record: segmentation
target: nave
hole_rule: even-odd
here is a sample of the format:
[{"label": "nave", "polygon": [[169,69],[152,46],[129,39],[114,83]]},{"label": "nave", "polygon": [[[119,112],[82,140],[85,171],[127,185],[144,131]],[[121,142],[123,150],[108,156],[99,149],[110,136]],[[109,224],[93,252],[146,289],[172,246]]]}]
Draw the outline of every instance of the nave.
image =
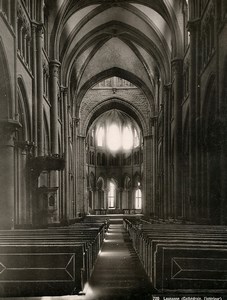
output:
[{"label": "nave", "polygon": [[56,299],[63,300],[110,300],[114,299],[121,300],[149,300],[156,296],[179,295],[183,297],[190,295],[194,297],[198,296],[202,299],[207,295],[225,299],[227,286],[226,281],[226,267],[227,233],[226,226],[214,226],[181,224],[177,223],[171,224],[156,222],[152,219],[147,219],[142,216],[119,215],[91,216],[91,215],[71,225],[54,228],[9,231],[0,229],[0,279],[4,284],[0,291],[1,296],[12,298],[0,298],[10,300],[52,300]]},{"label": "nave", "polygon": [[[0,237],[0,297],[58,297],[87,298],[90,291],[97,292],[112,282],[105,294],[111,298],[112,291],[122,293],[123,280],[119,281],[117,265],[125,267],[121,274],[130,271],[129,285],[133,276],[134,290],[129,289],[126,296],[137,293],[137,281],[140,277],[139,267],[134,265],[136,252],[152,286],[160,293],[227,294],[227,84],[227,0],[4,0],[0,0]],[[104,242],[108,215],[112,218],[123,216],[123,226],[129,233],[135,251],[130,252],[131,246],[123,229],[112,223]],[[89,281],[86,295],[77,296],[84,288]],[[95,277],[91,277],[94,266]],[[142,216],[146,222],[137,219]]]},{"label": "nave", "polygon": [[[65,300],[97,300],[101,299],[110,300],[117,299],[128,300],[132,299],[139,300],[147,300],[152,298],[152,286],[134,249],[132,243],[126,230],[123,226],[123,218],[110,219],[110,224],[106,233],[102,248],[99,253],[96,263],[89,282],[85,284],[84,290],[78,295],[57,296],[49,297],[51,296],[35,297],[18,297],[17,300],[50,300],[54,299]],[[15,298],[4,298],[10,300],[16,299]]]},{"label": "nave", "polygon": [[111,223],[105,238],[102,250],[98,258],[90,281],[88,293],[86,299],[99,299],[99,297],[110,300],[113,299],[151,299],[152,288],[148,278],[134,249],[128,234],[124,228],[122,223]]}]

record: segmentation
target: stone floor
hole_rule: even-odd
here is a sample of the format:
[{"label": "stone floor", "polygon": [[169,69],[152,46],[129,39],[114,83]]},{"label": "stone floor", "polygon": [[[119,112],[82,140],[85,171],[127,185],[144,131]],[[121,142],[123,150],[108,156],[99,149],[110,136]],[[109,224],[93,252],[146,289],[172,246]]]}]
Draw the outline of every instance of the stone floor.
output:
[{"label": "stone floor", "polygon": [[[84,291],[84,295],[74,296],[48,297],[50,296],[42,297],[36,297],[26,298],[28,300],[57,300],[55,299],[64,300],[75,300],[79,299],[84,300],[129,300],[145,300],[152,299],[151,294],[152,288],[147,276],[133,248],[132,244],[126,231],[123,227],[122,222],[115,222],[111,224],[106,234],[104,244],[96,262],[94,270],[89,282],[86,286]],[[25,298],[16,298],[21,300]],[[13,298],[7,298],[8,300]]]},{"label": "stone floor", "polygon": [[122,224],[111,224],[107,233],[102,250],[97,260],[89,285],[89,289],[86,295],[92,299],[150,299],[151,291],[151,285],[141,264],[134,250],[128,235]]}]

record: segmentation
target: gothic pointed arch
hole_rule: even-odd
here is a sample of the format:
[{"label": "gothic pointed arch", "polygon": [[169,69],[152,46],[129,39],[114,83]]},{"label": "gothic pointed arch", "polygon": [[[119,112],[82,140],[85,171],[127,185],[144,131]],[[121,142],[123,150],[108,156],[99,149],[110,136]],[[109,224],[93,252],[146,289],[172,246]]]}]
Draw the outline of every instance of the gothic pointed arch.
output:
[{"label": "gothic pointed arch", "polygon": [[24,141],[30,141],[32,140],[31,123],[31,117],[29,105],[29,101],[27,93],[25,86],[23,77],[19,75],[18,80],[18,97],[19,117],[19,122],[20,122],[22,126],[21,130],[23,131]]},{"label": "gothic pointed arch", "polygon": [[15,203],[16,201],[15,210],[15,224],[18,226],[22,226],[26,224],[30,224],[32,221],[32,202],[32,186],[31,175],[29,165],[29,161],[33,154],[34,148],[34,144],[30,141],[32,141],[32,131],[30,114],[29,107],[29,101],[23,78],[22,76],[19,76],[17,82],[17,89],[18,111],[18,118],[21,125],[16,132],[15,137],[15,150],[14,154],[16,163],[15,172],[15,177],[17,181]]},{"label": "gothic pointed arch", "polygon": [[94,191],[96,187],[95,176],[94,172],[91,171],[89,175],[89,180],[90,188]]},{"label": "gothic pointed arch", "polygon": [[43,120],[44,118],[43,135],[43,154],[47,156],[50,155],[51,151],[50,140],[50,126],[48,120],[48,116],[45,110],[44,110],[43,114],[44,114]]},{"label": "gothic pointed arch", "polygon": [[129,189],[131,186],[131,181],[130,174],[126,173],[125,173],[123,177],[123,185],[124,189]]},{"label": "gothic pointed arch", "polygon": [[[52,32],[51,33],[51,42],[54,46],[51,54],[53,58],[59,58],[59,44],[60,38],[66,23],[72,15],[81,10],[87,6],[93,6],[101,4],[102,6],[105,5],[107,10],[110,7],[117,6],[121,6],[121,4],[108,2],[94,0],[89,2],[84,1],[81,3],[80,1],[73,3],[70,1],[65,1],[60,8],[56,17]],[[162,3],[155,1],[149,2],[151,1],[135,1],[135,4],[142,5],[157,12],[170,26],[172,34],[172,41],[174,52],[177,57],[182,50],[182,41],[181,32],[179,26],[179,21],[177,18],[176,12],[180,12],[180,7],[177,1],[174,5],[166,1]]]},{"label": "gothic pointed arch", "polygon": [[133,187],[138,187],[136,186],[141,185],[141,181],[142,179],[141,174],[137,171],[136,171],[133,176]]},{"label": "gothic pointed arch", "polygon": [[114,109],[117,109],[129,115],[137,123],[143,134],[144,135],[148,134],[149,129],[141,113],[137,110],[130,104],[120,99],[112,99],[112,98],[105,101],[96,107],[87,117],[83,131],[85,133],[87,133],[89,129],[96,119],[102,114],[108,111],[110,111]]},{"label": "gothic pointed arch", "polygon": [[89,89],[96,84],[101,81],[107,78],[114,76],[116,76],[126,80],[128,80],[134,84],[143,91],[146,96],[150,101],[151,110],[154,111],[154,104],[153,100],[154,96],[152,91],[150,89],[137,75],[132,73],[128,71],[117,67],[113,67],[113,68],[108,69],[99,73],[91,78],[83,85],[77,95],[77,107],[79,106],[84,96]]},{"label": "gothic pointed arch", "polygon": [[7,57],[5,48],[1,36],[0,38],[0,60],[1,78],[4,80],[0,80],[0,96],[1,94],[0,103],[0,108],[1,106],[0,113],[0,119],[12,119],[15,117],[12,115],[13,109],[13,101],[12,83],[10,74],[9,69],[9,65]]}]

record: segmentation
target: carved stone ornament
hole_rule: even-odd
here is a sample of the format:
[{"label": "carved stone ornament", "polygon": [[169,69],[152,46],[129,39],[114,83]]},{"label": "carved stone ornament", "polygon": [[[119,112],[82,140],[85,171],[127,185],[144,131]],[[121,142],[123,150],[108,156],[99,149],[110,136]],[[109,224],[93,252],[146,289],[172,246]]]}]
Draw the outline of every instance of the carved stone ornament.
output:
[{"label": "carved stone ornament", "polygon": [[180,74],[182,73],[183,63],[182,59],[178,58],[176,58],[172,60],[172,70],[173,74]]},{"label": "carved stone ornament", "polygon": [[36,26],[37,37],[43,38],[42,37],[44,33],[44,27],[43,23],[37,23]]},{"label": "carved stone ornament", "polygon": [[76,127],[78,127],[80,123],[80,118],[74,117],[76,118],[73,118],[74,123]]},{"label": "carved stone ornament", "polygon": [[21,149],[27,153],[28,155],[32,156],[33,150],[35,146],[35,143],[34,142],[26,141],[16,141],[15,144],[15,146]]},{"label": "carved stone ornament", "polygon": [[14,146],[15,132],[22,126],[18,121],[12,120],[0,120],[0,145],[3,146]]},{"label": "carved stone ornament", "polygon": [[56,60],[52,60],[54,61],[50,61],[50,72],[51,76],[57,77],[58,79],[59,75],[59,70],[61,63]]}]

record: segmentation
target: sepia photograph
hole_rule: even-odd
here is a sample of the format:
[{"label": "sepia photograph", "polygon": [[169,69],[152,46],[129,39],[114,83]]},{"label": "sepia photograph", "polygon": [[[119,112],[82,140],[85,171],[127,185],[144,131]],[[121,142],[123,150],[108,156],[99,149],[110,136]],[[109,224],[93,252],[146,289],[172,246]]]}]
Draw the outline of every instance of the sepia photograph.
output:
[{"label": "sepia photograph", "polygon": [[0,0],[0,300],[227,300],[227,0]]}]

